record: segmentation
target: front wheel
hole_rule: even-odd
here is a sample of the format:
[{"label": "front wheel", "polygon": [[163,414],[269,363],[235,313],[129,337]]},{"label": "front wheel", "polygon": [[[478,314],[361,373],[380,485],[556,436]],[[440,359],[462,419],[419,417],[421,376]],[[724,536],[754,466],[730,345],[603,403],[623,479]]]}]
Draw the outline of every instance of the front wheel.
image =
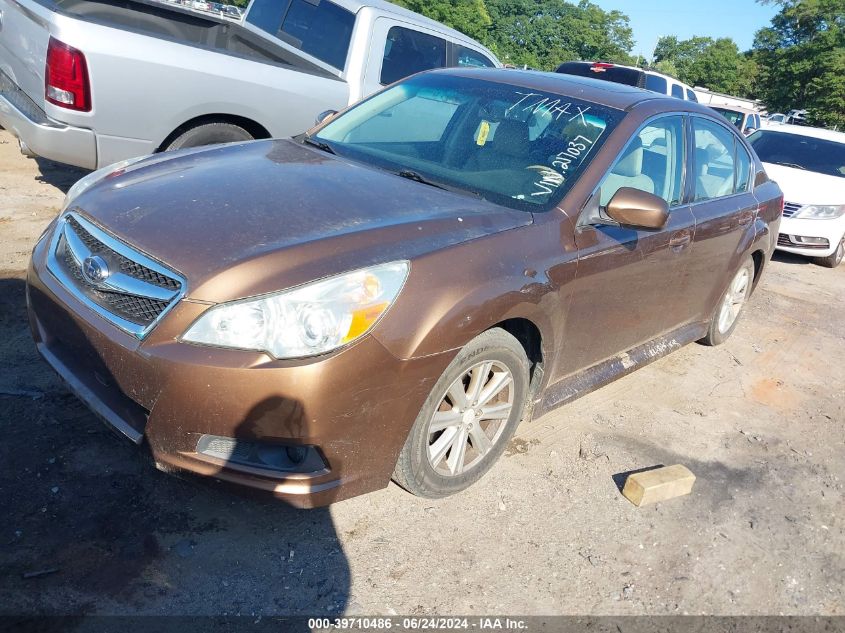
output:
[{"label": "front wheel", "polygon": [[749,258],[743,264],[734,276],[723,294],[711,320],[707,335],[698,342],[712,346],[720,345],[728,339],[736,327],[739,316],[752,290],[755,269],[753,261]]},{"label": "front wheel", "polygon": [[524,349],[516,339],[502,329],[495,328],[481,334],[465,346],[443,373],[424,404],[402,449],[393,476],[395,482],[415,495],[432,498],[448,496],[465,489],[482,477],[500,457],[521,419],[529,387],[529,363]]},{"label": "front wheel", "polygon": [[828,256],[823,258],[817,258],[817,263],[828,268],[836,268],[842,262],[845,257],[845,236],[843,236],[839,243],[838,247],[835,252]]}]

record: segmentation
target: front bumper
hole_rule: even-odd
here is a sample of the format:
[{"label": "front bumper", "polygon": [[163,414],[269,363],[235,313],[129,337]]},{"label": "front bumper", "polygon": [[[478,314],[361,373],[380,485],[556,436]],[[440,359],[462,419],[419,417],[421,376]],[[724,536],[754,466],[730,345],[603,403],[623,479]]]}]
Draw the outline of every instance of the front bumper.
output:
[{"label": "front bumper", "polygon": [[4,73],[0,70],[0,125],[11,132],[35,154],[56,161],[89,169],[97,169],[97,157],[96,138],[93,131],[66,125],[50,119],[42,109],[34,102]]},{"label": "front bumper", "polygon": [[[781,222],[777,244],[777,250],[813,257],[827,257],[835,252],[845,233],[845,216],[834,220],[824,220],[789,218],[784,217]],[[808,244],[801,244],[797,238],[814,238],[826,240],[826,245]]]},{"label": "front bumper", "polygon": [[[28,273],[27,296],[31,328],[39,351],[80,398],[109,425],[139,444],[146,440],[160,470],[189,472],[267,492],[298,507],[315,507],[381,488],[389,483],[401,447],[432,386],[452,358],[451,352],[406,362],[396,358],[371,336],[339,352],[316,358],[296,361],[276,361],[261,353],[215,349],[180,343],[176,338],[209,306],[184,300],[175,306],[142,342],[105,321],[57,281],[44,265],[49,237],[37,244]],[[215,436],[270,446],[315,446],[325,467],[311,472],[278,472],[197,453],[197,443],[202,437]]]}]

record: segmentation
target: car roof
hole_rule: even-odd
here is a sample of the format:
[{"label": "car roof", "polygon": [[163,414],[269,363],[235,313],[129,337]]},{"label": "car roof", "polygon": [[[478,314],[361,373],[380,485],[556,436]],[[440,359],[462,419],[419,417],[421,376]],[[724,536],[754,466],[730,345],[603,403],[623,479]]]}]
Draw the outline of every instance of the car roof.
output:
[{"label": "car roof", "polygon": [[759,112],[752,109],[740,106],[736,106],[723,104],[706,104],[710,107],[714,109],[721,109],[748,114],[759,114]]},{"label": "car roof", "polygon": [[711,109],[692,101],[679,99],[651,91],[619,83],[553,72],[510,69],[450,68],[429,71],[434,73],[468,77],[509,84],[520,87],[573,97],[622,110],[628,110],[642,102],[665,102],[672,110],[697,112],[710,115],[714,115]]},{"label": "car roof", "polygon": [[420,14],[385,0],[330,0],[339,6],[355,14],[363,8],[372,8],[378,11],[391,14],[400,18],[411,20],[421,25],[441,31],[456,40],[466,42],[482,49],[492,57],[497,59],[490,50],[466,35],[441,23],[426,17]]},{"label": "car roof", "polygon": [[787,124],[775,124],[763,128],[764,131],[780,132],[797,135],[828,140],[840,143],[845,143],[845,132],[839,132],[822,128]]}]

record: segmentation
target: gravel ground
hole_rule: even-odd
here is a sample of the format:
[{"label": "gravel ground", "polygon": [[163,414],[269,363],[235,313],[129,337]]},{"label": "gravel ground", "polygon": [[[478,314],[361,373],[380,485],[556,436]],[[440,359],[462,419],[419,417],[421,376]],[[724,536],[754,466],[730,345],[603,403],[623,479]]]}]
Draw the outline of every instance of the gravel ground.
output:
[{"label": "gravel ground", "polygon": [[[174,479],[155,470],[142,451],[116,437],[68,393],[34,351],[25,320],[23,273],[31,246],[58,209],[65,189],[85,172],[19,156],[14,138],[0,129],[0,494],[4,507],[0,533],[0,613],[33,614],[608,614],[845,614],[845,364],[845,266],[832,271],[797,258],[777,255],[731,341],[717,349],[691,345],[574,403],[522,426],[500,463],[481,482],[459,496],[437,501],[414,498],[395,486],[315,511],[298,511],[277,502],[240,496],[209,482]],[[677,462],[688,466],[698,478],[691,496],[637,509],[620,495],[613,475],[634,469]]]}]

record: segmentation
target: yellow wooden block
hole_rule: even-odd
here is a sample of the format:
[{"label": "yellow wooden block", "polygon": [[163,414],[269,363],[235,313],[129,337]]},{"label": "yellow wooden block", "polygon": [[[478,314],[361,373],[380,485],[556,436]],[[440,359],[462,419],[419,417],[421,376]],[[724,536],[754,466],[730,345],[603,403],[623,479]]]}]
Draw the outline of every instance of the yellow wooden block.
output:
[{"label": "yellow wooden block", "polygon": [[662,501],[689,494],[695,481],[695,475],[683,465],[675,465],[632,474],[626,478],[622,494],[635,505],[639,506]]}]

